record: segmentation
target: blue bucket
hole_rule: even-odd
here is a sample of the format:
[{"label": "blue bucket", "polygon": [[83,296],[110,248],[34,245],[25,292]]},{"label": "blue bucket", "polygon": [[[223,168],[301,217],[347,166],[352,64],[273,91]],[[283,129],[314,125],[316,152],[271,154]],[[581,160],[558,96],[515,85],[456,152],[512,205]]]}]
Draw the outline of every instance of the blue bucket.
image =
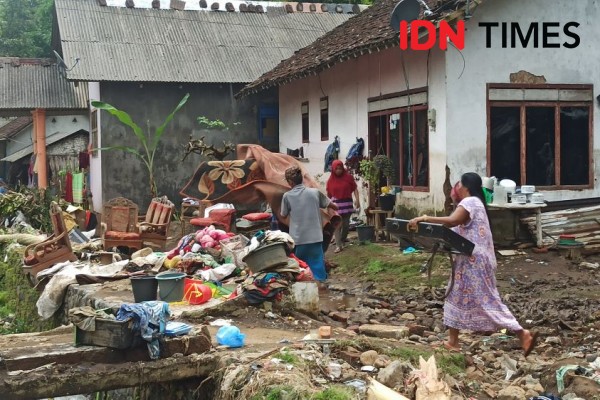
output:
[{"label": "blue bucket", "polygon": [[160,300],[167,302],[178,302],[182,300],[184,296],[184,280],[186,273],[165,271],[155,276],[157,281],[158,281],[159,295]]}]

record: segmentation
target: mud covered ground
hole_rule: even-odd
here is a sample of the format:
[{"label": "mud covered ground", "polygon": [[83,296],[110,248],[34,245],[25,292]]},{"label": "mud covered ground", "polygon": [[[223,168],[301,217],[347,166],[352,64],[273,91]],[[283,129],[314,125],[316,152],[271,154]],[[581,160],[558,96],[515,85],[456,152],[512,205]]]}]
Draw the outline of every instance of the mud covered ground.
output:
[{"label": "mud covered ground", "polygon": [[[322,366],[325,375],[331,359],[339,361],[343,367],[340,377],[320,377],[331,383],[341,383],[359,379],[366,382],[370,375],[410,398],[414,398],[416,384],[411,382],[409,365],[418,366],[418,358],[435,355],[441,374],[452,390],[454,398],[500,399],[521,399],[543,394],[559,394],[556,372],[563,365],[580,366],[580,371],[567,371],[561,380],[565,387],[560,396],[567,399],[600,399],[600,386],[589,374],[598,370],[600,343],[600,268],[595,268],[600,256],[591,255],[575,262],[554,251],[538,254],[528,249],[515,256],[498,256],[497,278],[499,290],[506,304],[524,327],[541,332],[538,345],[529,357],[524,358],[517,339],[511,332],[461,333],[462,353],[452,353],[442,348],[446,333],[443,323],[443,295],[450,270],[447,255],[441,255],[435,258],[431,280],[420,270],[430,254],[403,255],[396,243],[361,245],[351,242],[340,254],[327,253],[327,260],[333,266],[327,288],[320,291],[320,314],[304,317],[276,304],[271,313],[261,308],[251,308],[232,317],[253,337],[253,326],[269,327],[305,335],[325,324],[333,327],[336,341]],[[394,359],[406,363],[389,373],[383,373]],[[389,334],[385,326],[402,327],[402,334]],[[376,364],[375,372],[360,372],[366,364]],[[364,353],[374,352],[375,358],[365,358]]]}]

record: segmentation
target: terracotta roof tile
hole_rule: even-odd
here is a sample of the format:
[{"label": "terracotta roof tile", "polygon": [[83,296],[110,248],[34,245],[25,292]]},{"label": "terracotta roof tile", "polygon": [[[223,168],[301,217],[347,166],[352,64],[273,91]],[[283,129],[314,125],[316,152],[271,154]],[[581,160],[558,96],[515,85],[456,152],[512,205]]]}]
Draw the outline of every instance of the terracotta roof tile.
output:
[{"label": "terracotta roof tile", "polygon": [[[280,63],[276,67],[245,87],[237,96],[240,97],[311,75],[315,74],[336,64],[365,54],[379,51],[399,44],[398,34],[390,26],[390,16],[399,0],[378,0],[370,7],[324,35],[308,46],[296,51],[294,55]],[[425,18],[436,22],[455,15],[457,11],[463,10],[466,5],[466,0],[426,0],[433,14]],[[484,0],[471,0],[470,5],[472,9]]]},{"label": "terracotta roof tile", "polygon": [[4,125],[0,129],[0,140],[10,138],[17,134],[26,127],[32,123],[32,117],[26,116],[22,117],[18,117]]}]

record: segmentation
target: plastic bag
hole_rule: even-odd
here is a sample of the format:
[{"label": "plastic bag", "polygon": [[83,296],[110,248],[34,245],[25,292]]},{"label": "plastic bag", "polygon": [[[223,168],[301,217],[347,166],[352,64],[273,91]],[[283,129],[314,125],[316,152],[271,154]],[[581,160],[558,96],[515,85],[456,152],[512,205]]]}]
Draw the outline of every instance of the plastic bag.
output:
[{"label": "plastic bag", "polygon": [[223,326],[217,331],[216,338],[219,345],[223,345],[234,348],[243,347],[246,335],[242,333],[236,326]]}]

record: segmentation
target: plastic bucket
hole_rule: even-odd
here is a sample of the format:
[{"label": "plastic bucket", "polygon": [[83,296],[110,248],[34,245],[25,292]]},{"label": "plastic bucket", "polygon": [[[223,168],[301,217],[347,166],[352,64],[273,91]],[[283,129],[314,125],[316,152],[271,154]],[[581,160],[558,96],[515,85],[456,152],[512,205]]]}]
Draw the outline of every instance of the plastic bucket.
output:
[{"label": "plastic bucket", "polygon": [[369,225],[362,225],[356,227],[359,242],[363,243],[368,242],[372,242],[374,239],[375,234],[374,227],[375,226]]},{"label": "plastic bucket", "polygon": [[202,282],[204,281],[187,278],[186,277],[184,285],[184,298],[188,303],[193,305],[202,304],[208,301],[212,298],[213,293],[211,288]]},{"label": "plastic bucket", "polygon": [[184,280],[186,273],[165,271],[156,276],[156,280],[158,281],[159,294],[160,300],[167,302],[177,302],[182,300],[184,295]]},{"label": "plastic bucket", "polygon": [[156,280],[154,276],[140,276],[138,277],[131,277],[130,280],[134,297],[134,301],[137,303],[145,301],[152,301],[156,300],[157,296],[158,281]]},{"label": "plastic bucket", "polygon": [[395,206],[396,196],[391,194],[387,194],[383,195],[379,195],[379,205],[382,210],[387,211],[393,211]]}]

